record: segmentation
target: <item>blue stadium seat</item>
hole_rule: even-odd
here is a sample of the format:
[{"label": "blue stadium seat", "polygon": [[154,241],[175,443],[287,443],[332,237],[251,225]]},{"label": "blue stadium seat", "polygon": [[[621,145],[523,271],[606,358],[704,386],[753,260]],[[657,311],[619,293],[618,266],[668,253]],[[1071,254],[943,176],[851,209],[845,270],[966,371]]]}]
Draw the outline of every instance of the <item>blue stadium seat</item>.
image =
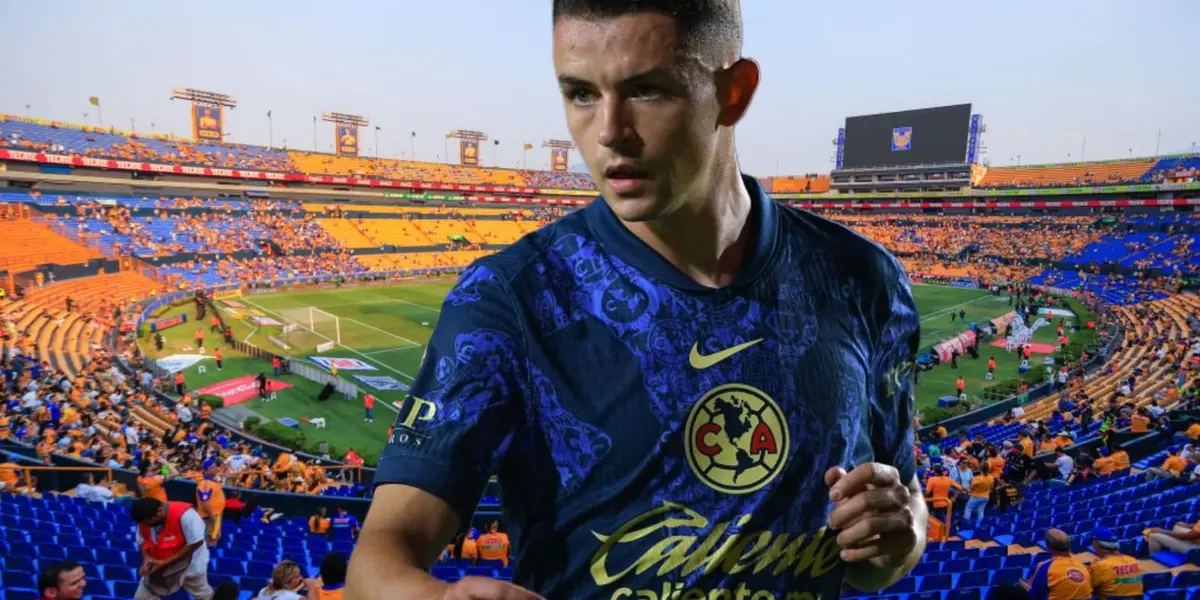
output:
[{"label": "blue stadium seat", "polygon": [[941,592],[936,591],[920,592],[907,596],[907,600],[942,600],[942,596]]},{"label": "blue stadium seat", "polygon": [[1005,557],[994,555],[992,556],[985,556],[974,561],[973,561],[971,569],[976,571],[983,570],[995,570],[1002,568],[1004,559]]},{"label": "blue stadium seat", "polygon": [[1147,600],[1188,600],[1188,594],[1187,590],[1179,589],[1168,589],[1166,590],[1157,590],[1147,594]]},{"label": "blue stadium seat", "polygon": [[980,600],[982,594],[980,588],[971,588],[965,589],[960,586],[955,589],[948,592],[945,597],[945,600]]},{"label": "blue stadium seat", "polygon": [[942,564],[942,573],[952,574],[965,572],[971,569],[972,560],[964,558],[956,558]]},{"label": "blue stadium seat", "polygon": [[921,578],[919,590],[923,591],[938,591],[951,589],[953,586],[953,576],[949,574],[942,574],[938,575],[934,575]]},{"label": "blue stadium seat", "polygon": [[989,583],[991,572],[990,570],[975,570],[961,574],[954,587],[961,588],[986,587]]},{"label": "blue stadium seat", "polygon": [[1195,570],[1191,571],[1181,571],[1176,574],[1173,583],[1173,587],[1178,588],[1191,588],[1195,587],[1200,588],[1200,571]]},{"label": "blue stadium seat", "polygon": [[274,568],[274,563],[261,560],[250,560],[246,565],[246,575],[252,577],[269,579]]},{"label": "blue stadium seat", "polygon": [[1172,575],[1168,572],[1161,572],[1159,573],[1144,573],[1142,578],[1144,591],[1149,592],[1153,590],[1172,588]]},{"label": "blue stadium seat", "polygon": [[939,563],[927,562],[919,562],[909,574],[913,576],[922,576],[939,574],[941,566]]},{"label": "blue stadium seat", "polygon": [[137,575],[134,569],[124,566],[110,566],[103,567],[102,573],[105,580],[110,581],[138,581]]},{"label": "blue stadium seat", "polygon": [[34,559],[27,556],[8,556],[5,561],[5,570],[19,571],[23,572],[32,573],[37,572],[38,568],[35,563]]},{"label": "blue stadium seat", "polygon": [[35,576],[30,572],[23,572],[11,571],[5,570],[0,576],[0,580],[5,588],[23,588],[36,589],[37,586]]},{"label": "blue stadium seat", "polygon": [[268,585],[268,580],[263,578],[248,577],[244,577],[239,580],[239,587],[244,590],[251,590],[256,593],[260,590]]},{"label": "blue stadium seat", "polygon": [[1024,570],[1020,568],[1008,568],[1006,567],[993,573],[991,584],[994,585],[1018,582],[1023,576]]},{"label": "blue stadium seat", "polygon": [[1035,556],[1028,554],[1015,554],[1004,557],[1003,566],[1006,568],[1027,568],[1031,566],[1035,563]]},{"label": "blue stadium seat", "polygon": [[109,584],[98,577],[93,579],[89,577],[86,582],[84,593],[85,596],[110,596],[112,592],[109,587]]},{"label": "blue stadium seat", "polygon": [[125,581],[117,581],[113,583],[113,595],[124,598],[134,598],[138,587],[138,583]]}]

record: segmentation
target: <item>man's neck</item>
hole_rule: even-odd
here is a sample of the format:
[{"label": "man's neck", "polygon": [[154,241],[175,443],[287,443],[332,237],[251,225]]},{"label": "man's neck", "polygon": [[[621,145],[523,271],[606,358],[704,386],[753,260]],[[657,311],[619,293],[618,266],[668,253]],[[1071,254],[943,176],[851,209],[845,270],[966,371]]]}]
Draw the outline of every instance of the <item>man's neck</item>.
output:
[{"label": "man's neck", "polygon": [[711,187],[697,192],[708,197],[693,198],[673,214],[654,221],[624,223],[628,230],[657,252],[686,276],[700,284],[712,288],[721,288],[732,283],[742,263],[754,231],[748,222],[752,211],[753,201],[741,178],[736,163],[731,163],[726,170],[715,178]]}]

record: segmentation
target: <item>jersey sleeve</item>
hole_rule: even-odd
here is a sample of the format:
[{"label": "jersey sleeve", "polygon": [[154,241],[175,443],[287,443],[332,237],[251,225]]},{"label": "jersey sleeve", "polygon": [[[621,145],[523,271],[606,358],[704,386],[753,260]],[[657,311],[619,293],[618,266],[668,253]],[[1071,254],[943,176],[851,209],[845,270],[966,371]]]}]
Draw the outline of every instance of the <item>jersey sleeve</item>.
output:
[{"label": "jersey sleeve", "polygon": [[883,301],[886,306],[886,320],[881,332],[873,364],[874,394],[871,410],[871,437],[874,460],[897,468],[904,484],[912,480],[916,468],[913,447],[912,421],[914,398],[914,370],[920,335],[920,320],[907,276],[893,258],[890,262],[891,283]]},{"label": "jersey sleeve", "polygon": [[393,433],[382,453],[375,481],[376,485],[397,483],[413,486],[442,498],[467,522],[480,498],[489,476],[497,470],[523,420],[524,341],[508,288],[487,266],[475,265],[464,272],[457,286],[448,295],[421,366],[410,391],[399,408]]}]

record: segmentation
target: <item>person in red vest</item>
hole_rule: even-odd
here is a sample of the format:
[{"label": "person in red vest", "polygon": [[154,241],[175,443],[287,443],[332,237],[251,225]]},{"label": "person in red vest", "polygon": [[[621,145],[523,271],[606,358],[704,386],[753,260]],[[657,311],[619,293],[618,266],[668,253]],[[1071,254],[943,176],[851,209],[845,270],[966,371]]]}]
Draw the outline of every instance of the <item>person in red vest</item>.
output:
[{"label": "person in red vest", "polygon": [[988,368],[988,372],[986,376],[986,380],[993,380],[996,366],[996,361],[994,356],[989,356],[988,362],[987,364]]},{"label": "person in red vest", "polygon": [[223,355],[219,347],[215,349],[214,357],[215,361],[218,371],[222,370]]},{"label": "person in red vest", "polygon": [[272,361],[273,375],[276,377],[280,376],[280,372],[282,364],[281,359],[277,356],[273,356]]},{"label": "person in red vest", "polygon": [[197,348],[203,348],[204,340],[204,333],[201,328],[197,328],[195,334],[194,338],[196,343]]},{"label": "person in red vest", "polygon": [[965,382],[963,377],[959,376],[956,381],[956,396],[960,396],[964,393],[965,387]]},{"label": "person in red vest", "polygon": [[171,501],[164,503],[152,498],[140,498],[131,505],[131,517],[137,525],[136,541],[144,560],[139,572],[140,582],[135,596],[136,600],[149,600],[168,596],[184,588],[197,600],[210,600],[214,593],[207,580],[209,551],[205,541],[206,534],[204,521],[190,503]]}]

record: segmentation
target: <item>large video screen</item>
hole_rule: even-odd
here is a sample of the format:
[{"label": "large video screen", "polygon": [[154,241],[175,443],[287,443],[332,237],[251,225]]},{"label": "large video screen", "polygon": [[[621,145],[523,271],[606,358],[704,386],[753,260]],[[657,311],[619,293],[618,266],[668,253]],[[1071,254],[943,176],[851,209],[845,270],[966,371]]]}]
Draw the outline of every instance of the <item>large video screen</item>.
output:
[{"label": "large video screen", "polygon": [[845,169],[957,163],[965,162],[972,104],[948,106],[853,117],[846,118],[843,165]]}]

